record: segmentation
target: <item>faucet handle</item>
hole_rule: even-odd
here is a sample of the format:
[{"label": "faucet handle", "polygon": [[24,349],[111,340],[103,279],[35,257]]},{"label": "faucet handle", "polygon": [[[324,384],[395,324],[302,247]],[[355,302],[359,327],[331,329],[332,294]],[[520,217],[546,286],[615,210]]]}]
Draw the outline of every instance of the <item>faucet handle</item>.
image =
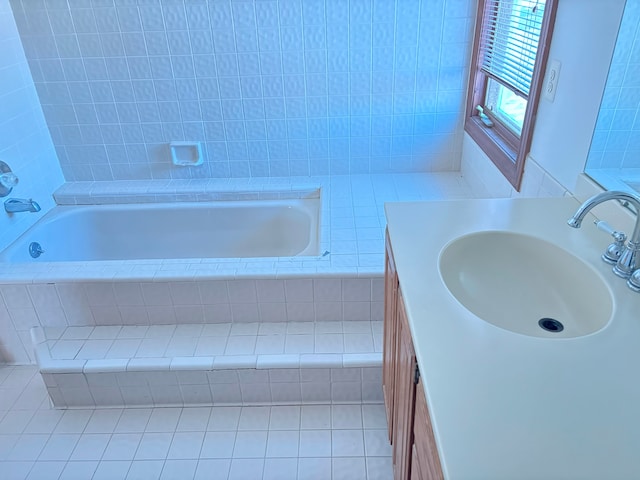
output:
[{"label": "faucet handle", "polygon": [[637,269],[627,281],[627,284],[629,288],[636,292],[640,292],[640,269]]},{"label": "faucet handle", "polygon": [[609,245],[601,257],[604,262],[611,264],[616,264],[623,252],[625,247],[626,236],[624,232],[616,231],[606,221],[594,221],[594,223],[598,229],[609,234],[614,238],[614,242]]}]

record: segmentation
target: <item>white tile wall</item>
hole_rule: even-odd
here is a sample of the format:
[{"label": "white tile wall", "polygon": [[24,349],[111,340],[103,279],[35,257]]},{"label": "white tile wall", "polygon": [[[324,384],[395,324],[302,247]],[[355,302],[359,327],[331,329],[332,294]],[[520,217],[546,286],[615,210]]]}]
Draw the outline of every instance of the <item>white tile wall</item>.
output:
[{"label": "white tile wall", "polygon": [[[117,0],[75,4],[10,0],[39,95],[67,180],[98,180],[160,178],[257,177],[383,172],[456,170],[459,165],[461,122],[474,8],[472,0],[451,1],[323,0],[315,2],[281,0],[265,2],[201,1],[122,2]],[[202,140],[207,161],[199,168],[170,168],[167,144],[171,140]]]},{"label": "white tile wall", "polygon": [[20,180],[10,195],[19,198],[32,198],[40,204],[42,212],[34,214],[26,213],[7,215],[3,210],[0,219],[0,250],[34,223],[55,204],[50,194],[64,182],[53,144],[51,140],[25,56],[11,8],[8,0],[0,0],[0,106],[0,159],[8,164]]}]

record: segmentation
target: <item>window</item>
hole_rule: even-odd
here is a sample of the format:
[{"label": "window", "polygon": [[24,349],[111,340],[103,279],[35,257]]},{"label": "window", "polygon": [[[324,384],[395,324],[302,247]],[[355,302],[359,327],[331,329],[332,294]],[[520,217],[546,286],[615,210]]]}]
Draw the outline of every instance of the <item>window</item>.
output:
[{"label": "window", "polygon": [[465,130],[478,144],[515,188],[519,190],[526,156],[530,147],[536,111],[542,85],[543,67],[547,60],[553,22],[557,7],[557,0],[480,0],[479,4],[466,115]]}]

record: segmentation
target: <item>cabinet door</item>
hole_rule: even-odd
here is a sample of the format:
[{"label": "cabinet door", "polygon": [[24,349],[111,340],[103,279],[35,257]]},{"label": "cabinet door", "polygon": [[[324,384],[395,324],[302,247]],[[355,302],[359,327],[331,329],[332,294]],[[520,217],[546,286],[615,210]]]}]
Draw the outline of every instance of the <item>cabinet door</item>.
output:
[{"label": "cabinet door", "polygon": [[415,383],[417,364],[401,291],[398,288],[397,309],[398,314],[397,325],[398,344],[395,383],[394,389],[395,393],[394,404],[394,433],[392,455],[395,480],[405,480],[410,479],[414,408],[416,387]]},{"label": "cabinet door", "polygon": [[413,464],[416,464],[416,469],[419,473],[421,480],[443,480],[444,477],[442,471],[434,435],[427,402],[422,383],[419,380],[416,390],[415,410],[413,430],[414,434],[414,442],[412,450],[412,475],[411,480],[419,480],[413,477]]},{"label": "cabinet door", "polygon": [[398,281],[394,260],[388,233],[386,233],[385,264],[385,285],[383,339],[383,392],[388,428],[389,441],[393,444],[393,424],[395,369],[396,347],[397,340],[396,335],[397,303]]}]

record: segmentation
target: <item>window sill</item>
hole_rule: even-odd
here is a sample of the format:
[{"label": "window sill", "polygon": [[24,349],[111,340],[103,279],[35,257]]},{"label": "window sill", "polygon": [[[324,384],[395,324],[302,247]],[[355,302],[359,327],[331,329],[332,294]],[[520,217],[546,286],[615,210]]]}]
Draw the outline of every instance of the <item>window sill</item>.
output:
[{"label": "window sill", "polygon": [[495,128],[488,128],[481,122],[477,116],[466,117],[464,129],[478,145],[517,191],[519,192],[523,169],[523,162],[517,162],[518,152],[516,148],[508,142],[499,133]]}]

